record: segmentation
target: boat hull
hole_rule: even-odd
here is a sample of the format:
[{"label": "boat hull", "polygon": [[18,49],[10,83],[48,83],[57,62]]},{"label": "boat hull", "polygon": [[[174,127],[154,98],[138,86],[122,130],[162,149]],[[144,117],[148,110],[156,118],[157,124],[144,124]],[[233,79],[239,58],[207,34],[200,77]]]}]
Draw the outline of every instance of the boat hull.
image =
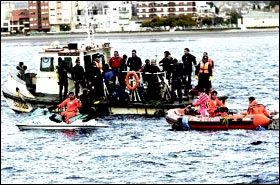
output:
[{"label": "boat hull", "polygon": [[19,124],[15,125],[20,129],[18,130],[68,130],[85,129],[90,129],[105,128],[109,126],[104,124],[103,124],[95,122],[87,123],[77,123],[67,124],[63,122],[64,123],[60,123],[42,124],[33,124],[35,123],[27,124]]},{"label": "boat hull", "polygon": [[261,114],[249,115],[246,116],[242,115],[234,114],[236,115],[229,115],[226,117],[202,117],[198,115],[194,116],[190,115],[185,115],[184,113],[184,109],[171,109],[167,111],[166,120],[169,125],[175,130],[186,130],[190,129],[195,130],[229,130],[236,129],[255,130],[259,128],[259,127],[268,128],[269,124],[273,121],[272,120]]},{"label": "boat hull", "polygon": [[91,119],[87,121],[83,121],[88,116],[80,114],[70,119],[71,124],[66,124],[66,123],[62,121],[62,119],[60,115],[56,115],[54,114],[56,118],[56,122],[50,119],[51,113],[44,109],[36,109],[32,114],[24,119],[23,119],[21,123],[17,123],[16,125],[19,129],[20,130],[65,130],[86,129],[91,129],[102,128],[109,127],[107,126],[109,125],[98,122],[94,119]]}]

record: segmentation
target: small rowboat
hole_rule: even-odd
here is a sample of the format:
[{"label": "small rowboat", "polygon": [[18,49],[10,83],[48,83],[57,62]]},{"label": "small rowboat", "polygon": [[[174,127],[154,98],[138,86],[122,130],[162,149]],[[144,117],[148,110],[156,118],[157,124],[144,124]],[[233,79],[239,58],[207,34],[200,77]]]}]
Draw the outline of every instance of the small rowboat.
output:
[{"label": "small rowboat", "polygon": [[204,117],[200,115],[185,115],[185,109],[181,108],[177,108],[175,109],[171,109],[167,111],[166,120],[169,125],[171,125],[172,129],[177,130],[190,130],[188,129],[197,130],[223,130],[238,129],[255,130],[261,127],[266,128],[272,123],[272,119],[269,118],[262,114],[245,115],[239,114],[232,114],[222,117],[223,116],[209,117]]}]

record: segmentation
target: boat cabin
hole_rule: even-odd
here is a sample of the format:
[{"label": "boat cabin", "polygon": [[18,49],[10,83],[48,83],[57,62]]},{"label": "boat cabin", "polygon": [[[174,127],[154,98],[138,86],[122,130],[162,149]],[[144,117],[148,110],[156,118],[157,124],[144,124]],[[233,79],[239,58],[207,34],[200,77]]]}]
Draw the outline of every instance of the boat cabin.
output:
[{"label": "boat cabin", "polygon": [[[90,64],[98,57],[103,64],[108,63],[108,61],[111,56],[111,49],[109,43],[106,43],[98,46],[98,45],[85,46],[85,45],[78,46],[78,43],[70,43],[66,46],[60,47],[57,45],[47,48],[43,49],[43,51],[38,54],[36,61],[39,61],[39,65],[36,74],[32,76],[30,80],[26,79],[26,83],[33,86],[33,92],[39,94],[41,93],[46,94],[58,94],[59,90],[58,80],[58,76],[56,68],[58,65],[58,58],[61,57],[65,62],[69,69],[75,66],[75,62],[79,57],[80,61],[80,65],[84,68],[85,72]],[[71,78],[71,73],[69,70],[68,77],[68,91],[74,91],[74,84]]]}]

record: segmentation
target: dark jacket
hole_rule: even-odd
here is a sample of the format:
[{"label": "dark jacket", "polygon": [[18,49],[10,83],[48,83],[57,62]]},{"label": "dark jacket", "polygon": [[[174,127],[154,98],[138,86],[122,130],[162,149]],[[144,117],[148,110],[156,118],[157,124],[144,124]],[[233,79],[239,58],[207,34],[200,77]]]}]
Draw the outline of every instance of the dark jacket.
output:
[{"label": "dark jacket", "polygon": [[182,57],[182,60],[184,69],[183,73],[184,71],[184,74],[187,74],[192,72],[192,68],[193,64],[195,66],[197,65],[196,58],[196,57],[189,53],[188,54],[184,54]]},{"label": "dark jacket", "polygon": [[84,81],[84,80],[85,76],[84,78],[85,73],[84,72],[84,68],[81,66],[79,66],[75,65],[72,69],[72,79],[75,81]]},{"label": "dark jacket", "polygon": [[142,66],[142,62],[140,57],[136,56],[134,57],[129,57],[127,62],[127,66],[130,67],[130,71],[138,71],[140,70]]},{"label": "dark jacket", "polygon": [[57,66],[57,71],[59,76],[58,79],[59,77],[59,82],[65,84],[63,83],[68,83],[68,78],[67,73],[68,71],[66,65],[62,65],[64,64]]},{"label": "dark jacket", "polygon": [[174,62],[173,63],[173,58],[172,57],[169,59],[166,57],[162,59],[159,63],[160,67],[161,65],[163,69],[163,71],[170,71],[170,67]]},{"label": "dark jacket", "polygon": [[183,73],[183,65],[184,64],[180,63],[177,62],[173,64],[171,68],[171,81],[178,81],[182,79]]}]

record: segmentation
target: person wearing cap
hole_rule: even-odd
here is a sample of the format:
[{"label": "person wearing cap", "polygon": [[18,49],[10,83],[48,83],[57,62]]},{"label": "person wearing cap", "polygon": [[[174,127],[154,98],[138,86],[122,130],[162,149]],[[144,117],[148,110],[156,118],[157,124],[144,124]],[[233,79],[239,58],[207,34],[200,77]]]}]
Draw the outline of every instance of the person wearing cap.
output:
[{"label": "person wearing cap", "polygon": [[190,52],[189,48],[185,48],[184,51],[184,55],[182,56],[183,68],[183,79],[185,86],[186,86],[185,91],[187,91],[187,89],[192,89],[192,84],[191,86],[192,78],[192,68],[197,65],[196,58],[195,56],[189,53]]},{"label": "person wearing cap", "polygon": [[80,86],[84,87],[85,78],[85,74],[84,69],[80,64],[80,60],[79,57],[78,57],[75,62],[76,64],[72,69],[72,73],[71,73],[73,81],[74,81],[75,87],[75,93],[76,97],[79,97],[79,94]]},{"label": "person wearing cap", "polygon": [[207,52],[204,52],[203,54],[203,58],[204,56],[208,57],[208,60],[212,67],[213,70],[214,68],[214,61],[211,59],[209,57]]},{"label": "person wearing cap", "polygon": [[76,98],[74,92],[69,92],[68,97],[68,98],[64,100],[64,101],[57,105],[57,108],[62,108],[66,107],[66,110],[62,112],[61,111],[61,115],[66,123],[69,124],[70,124],[70,118],[71,118],[77,115],[78,112],[80,107],[81,107],[80,101]]},{"label": "person wearing cap", "polygon": [[196,68],[195,74],[195,78],[198,79],[198,83],[197,87],[200,88],[204,88],[206,93],[209,94],[210,91],[212,86],[211,84],[212,76],[212,67],[209,61],[207,56],[203,56],[202,60],[199,63]]}]

